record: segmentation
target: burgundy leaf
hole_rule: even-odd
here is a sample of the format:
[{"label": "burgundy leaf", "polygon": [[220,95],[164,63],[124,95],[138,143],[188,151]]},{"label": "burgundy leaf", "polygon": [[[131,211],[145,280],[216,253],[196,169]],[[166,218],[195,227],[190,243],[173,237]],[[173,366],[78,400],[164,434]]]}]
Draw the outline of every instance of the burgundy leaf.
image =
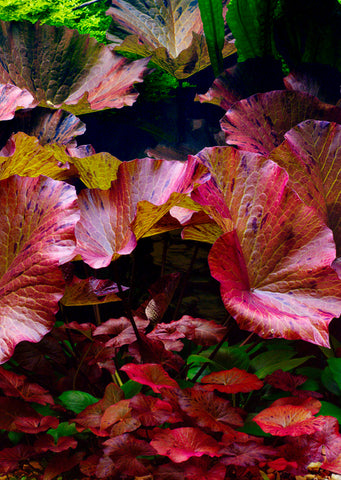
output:
[{"label": "burgundy leaf", "polygon": [[236,427],[241,427],[244,423],[242,418],[238,410],[230,405],[230,402],[218,396],[212,392],[207,392],[199,386],[196,388],[186,389],[179,398],[179,404],[182,410],[187,413],[190,417],[195,418],[198,426],[208,428],[214,431],[225,431],[227,425],[227,431],[232,433],[231,426]]},{"label": "burgundy leaf", "polygon": [[32,108],[35,106],[33,97],[27,90],[23,89],[23,90],[15,86],[8,83],[9,84],[0,84],[0,120],[9,120],[13,118],[17,109],[21,107],[24,108]]},{"label": "burgundy leaf", "polygon": [[186,462],[184,466],[185,472],[185,476],[186,480],[225,480],[226,469],[225,464],[224,466],[220,459],[218,464],[213,460],[206,456],[202,456],[204,457],[196,458],[192,457],[189,461]]},{"label": "burgundy leaf", "polygon": [[[94,336],[101,335],[109,335],[114,337],[106,342],[106,346],[111,347],[120,347],[124,345],[130,344],[136,341],[136,335],[129,319],[125,317],[121,317],[116,319],[110,319],[103,323],[94,330]],[[149,324],[149,320],[145,320],[137,317],[134,317],[135,322],[137,327],[140,332],[144,332]]]},{"label": "burgundy leaf", "polygon": [[150,386],[154,392],[159,393],[164,388],[170,389],[179,388],[177,382],[170,377],[167,372],[163,369],[161,365],[157,364],[145,364],[139,365],[131,363],[123,366],[121,370],[125,371],[131,379],[139,383]]},{"label": "burgundy leaf", "polygon": [[197,344],[204,346],[208,346],[215,345],[220,342],[223,338],[227,331],[226,327],[218,324],[212,320],[207,320],[199,318],[194,318],[188,315],[184,315],[180,320],[176,322],[177,328],[179,332],[183,333],[186,338],[192,341]]},{"label": "burgundy leaf", "polygon": [[26,416],[21,416],[14,419],[13,426],[16,431],[21,431],[27,433],[34,434],[46,431],[52,428],[54,429],[58,427],[59,422],[57,418],[52,416],[44,416],[37,414],[35,416],[25,417]]},{"label": "burgundy leaf", "polygon": [[226,393],[232,393],[247,392],[259,389],[263,386],[263,382],[255,375],[234,367],[229,370],[218,372],[214,372],[203,377],[202,376],[201,382],[205,384],[203,388],[210,391],[217,390]]},{"label": "burgundy leaf", "polygon": [[27,419],[31,419],[35,422],[39,422],[43,417],[36,412],[29,404],[20,399],[12,398],[8,398],[0,397],[0,429],[4,429],[8,431],[16,431],[21,430],[16,427],[16,423],[20,423],[20,420],[27,421]]},{"label": "burgundy leaf", "polygon": [[298,386],[302,385],[306,381],[308,377],[301,375],[295,375],[289,372],[285,372],[280,369],[272,373],[272,374],[265,377],[264,381],[274,387],[284,391],[294,392]]},{"label": "burgundy leaf", "polygon": [[0,468],[1,472],[5,474],[14,471],[18,469],[20,462],[24,461],[31,457],[34,452],[33,448],[29,446],[21,444],[15,445],[17,446],[2,449],[0,452]]},{"label": "burgundy leaf", "polygon": [[156,453],[155,449],[147,442],[132,437],[128,434],[124,434],[117,437],[104,441],[105,446],[104,451],[105,456],[110,457],[114,462],[115,468],[126,475],[145,475],[149,473],[142,460],[137,457],[142,456],[146,456],[155,455]]},{"label": "burgundy leaf", "polygon": [[63,453],[58,453],[53,456],[46,467],[43,475],[42,480],[51,480],[55,477],[65,472],[67,472],[78,465],[84,456],[84,452],[77,452],[74,454],[69,454],[65,452],[61,452]]},{"label": "burgundy leaf", "polygon": [[63,294],[64,282],[59,265],[73,258],[75,246],[74,235],[74,226],[79,217],[76,202],[76,195],[74,187],[48,178],[23,178],[15,176],[1,181],[0,200],[1,209],[0,222],[0,241],[3,253],[0,263],[0,316],[2,328],[0,339],[0,362],[6,361],[13,353],[15,345],[25,339],[36,343],[47,333],[54,323],[59,301]]},{"label": "burgundy leaf", "polygon": [[172,430],[168,429],[162,430],[160,429],[154,434],[153,439],[150,443],[153,448],[155,448],[158,454],[168,456],[173,462],[178,463],[186,461],[191,457],[199,457],[203,455],[208,455],[212,457],[218,456],[219,445],[214,438],[206,434],[198,428],[187,427],[183,427]]},{"label": "burgundy leaf", "polygon": [[274,456],[278,452],[272,447],[263,445],[261,440],[257,441],[251,440],[251,441],[239,443],[237,442],[231,443],[220,451],[221,456],[221,462],[227,465],[250,466],[254,466],[259,464]]},{"label": "burgundy leaf", "polygon": [[57,452],[61,452],[69,449],[70,448],[76,448],[78,443],[76,439],[72,437],[67,436],[58,438],[57,443],[55,443],[54,438],[48,434],[44,434],[38,438],[34,444],[35,451],[39,453],[48,451]]},{"label": "burgundy leaf", "polygon": [[165,422],[174,423],[182,421],[182,417],[175,411],[173,409],[170,403],[155,397],[145,395],[140,393],[134,396],[130,401],[129,405],[133,412],[133,415],[140,421],[143,426],[157,426]]},{"label": "burgundy leaf", "polygon": [[25,375],[19,375],[15,373],[0,367],[0,387],[5,395],[10,396],[16,397],[20,397],[29,402],[35,402],[43,405],[50,404],[54,404],[53,399],[46,389],[37,384],[31,383],[28,380]]},{"label": "burgundy leaf", "polygon": [[139,420],[132,415],[132,410],[129,405],[130,401],[131,400],[125,399],[121,400],[115,404],[108,407],[105,411],[102,417],[100,427],[101,430],[108,430],[111,426],[110,433],[111,437],[120,435],[129,432],[136,430],[141,424]]},{"label": "burgundy leaf", "polygon": [[252,95],[248,98],[238,101],[231,107],[221,121],[221,127],[225,134],[227,144],[236,146],[242,150],[264,154],[268,154],[284,140],[284,134],[293,127],[304,120],[311,119],[341,122],[341,108],[324,103],[310,95],[293,91],[274,91]]},{"label": "burgundy leaf", "polygon": [[147,334],[147,337],[152,340],[158,340],[162,342],[167,350],[178,351],[182,351],[184,344],[178,339],[185,338],[185,334],[179,331],[177,321],[173,321],[169,323],[158,323],[155,327],[151,332]]},{"label": "burgundy leaf", "polygon": [[325,422],[325,417],[321,416],[316,418],[309,409],[300,406],[289,405],[270,407],[263,410],[252,419],[267,433],[279,436],[298,436],[306,434],[312,434],[317,431],[322,429]]}]

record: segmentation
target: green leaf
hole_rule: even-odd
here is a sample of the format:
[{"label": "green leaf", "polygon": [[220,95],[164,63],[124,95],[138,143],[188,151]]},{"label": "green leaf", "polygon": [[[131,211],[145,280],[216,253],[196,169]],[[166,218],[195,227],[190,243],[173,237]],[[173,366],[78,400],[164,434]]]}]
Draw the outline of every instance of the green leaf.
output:
[{"label": "green leaf", "polygon": [[341,358],[329,358],[327,361],[331,372],[334,379],[339,389],[341,389]]},{"label": "green leaf", "polygon": [[321,380],[325,388],[332,393],[339,396],[341,395],[341,390],[336,382],[332,371],[330,367],[328,367],[330,366],[326,367],[322,373],[321,378]]},{"label": "green leaf", "polygon": [[70,410],[77,414],[81,412],[88,406],[96,403],[99,399],[86,392],[73,390],[63,392],[59,397],[58,397],[62,405],[69,410]]},{"label": "green leaf", "polygon": [[50,429],[46,432],[49,434],[54,438],[55,443],[57,443],[60,437],[71,436],[78,433],[75,423],[61,422],[56,429]]},{"label": "green leaf", "polygon": [[263,368],[270,367],[274,364],[276,364],[282,361],[290,360],[296,353],[294,350],[279,349],[275,350],[272,350],[264,352],[258,355],[251,360],[250,365],[253,370],[257,371]]},{"label": "green leaf", "polygon": [[254,435],[264,437],[271,437],[271,435],[272,434],[266,433],[252,420],[255,415],[248,415],[248,416],[243,426],[243,427],[237,429],[238,431],[249,434],[250,435]]},{"label": "green leaf", "polygon": [[143,385],[130,379],[122,385],[121,388],[123,390],[125,399],[129,399],[133,397],[141,391]]},{"label": "green leaf", "polygon": [[224,44],[224,25],[222,4],[222,0],[198,0],[199,7],[209,54],[214,73],[216,77],[223,71],[223,60],[222,51]]},{"label": "green leaf", "polygon": [[314,357],[312,356],[305,356],[307,357],[303,357],[295,359],[288,360],[284,360],[278,363],[273,364],[263,368],[255,372],[256,375],[261,379],[265,378],[268,375],[279,369],[283,370],[284,371],[290,371],[299,366],[308,360]]},{"label": "green leaf", "polygon": [[271,56],[273,52],[273,25],[274,11],[278,0],[231,0],[228,7],[228,12],[226,18],[229,27],[236,41],[238,56],[238,61],[242,62],[250,58]]},{"label": "green leaf", "polygon": [[331,403],[325,401],[321,401],[322,406],[319,412],[319,415],[330,416],[335,417],[341,425],[341,408]]}]

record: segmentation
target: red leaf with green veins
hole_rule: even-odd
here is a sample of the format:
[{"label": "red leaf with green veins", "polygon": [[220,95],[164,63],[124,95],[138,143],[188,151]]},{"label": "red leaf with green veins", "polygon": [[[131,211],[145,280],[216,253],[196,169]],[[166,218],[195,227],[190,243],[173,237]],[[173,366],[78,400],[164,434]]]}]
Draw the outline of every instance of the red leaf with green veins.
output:
[{"label": "red leaf with green veins", "polygon": [[164,388],[170,389],[179,388],[177,382],[170,377],[167,372],[163,369],[161,365],[157,364],[142,364],[140,365],[131,363],[123,366],[121,370],[125,371],[131,379],[141,384],[150,386],[155,393],[159,393]]},{"label": "red leaf with green veins", "polygon": [[[110,190],[102,191],[98,189],[88,190],[82,190],[79,196],[79,204],[81,212],[81,218],[76,227],[77,251],[82,257],[84,261],[94,268],[101,268],[107,266],[120,255],[132,253],[138,239],[147,235],[150,230],[170,209],[183,196],[193,190],[194,186],[207,180],[207,170],[194,160],[184,162],[155,160],[147,158],[121,163],[118,168],[116,180],[112,182]],[[159,233],[155,230],[153,234]]]},{"label": "red leaf with green veins", "polygon": [[315,418],[310,410],[300,406],[289,405],[270,407],[263,410],[252,419],[267,433],[279,436],[298,436],[306,434],[312,434],[319,430],[322,430],[326,417],[320,416]]},{"label": "red leaf with green veins", "polygon": [[0,197],[0,241],[2,252],[0,260],[0,322],[1,326],[0,347],[0,362],[6,361],[13,353],[15,345],[24,340],[37,342],[49,331],[55,321],[55,314],[58,309],[58,303],[64,292],[64,281],[59,265],[73,259],[75,249],[74,228],[79,216],[74,187],[48,178],[23,178],[14,176],[1,182]]},{"label": "red leaf with green veins", "polygon": [[73,113],[79,114],[107,108],[120,108],[134,103],[138,94],[133,88],[134,82],[141,82],[149,59],[142,59],[132,62],[113,53],[109,47],[99,43],[95,39],[64,27],[57,27],[39,23],[21,22],[1,22],[0,47],[0,82],[13,84],[29,91],[40,106],[56,108],[62,108]]},{"label": "red leaf with green veins", "polygon": [[200,457],[203,455],[207,455],[213,457],[218,455],[219,445],[214,438],[206,434],[198,428],[187,427],[183,427],[172,430],[168,429],[163,430],[159,429],[153,434],[153,439],[150,443],[153,448],[155,448],[158,454],[168,456],[173,462],[178,463],[183,462],[192,457]]},{"label": "red leaf with green veins", "polygon": [[341,311],[341,296],[340,281],[331,266],[335,256],[335,245],[331,231],[313,209],[304,204],[288,184],[289,179],[286,171],[273,162],[253,153],[238,151],[230,147],[215,147],[202,150],[196,157],[210,169],[212,180],[198,187],[191,196],[206,209],[208,193],[217,191],[221,194],[210,197],[211,205],[215,206],[214,197],[218,207],[210,209],[210,215],[220,223],[226,218],[221,216],[223,200],[235,229],[221,236],[214,244],[209,255],[209,263],[212,276],[221,283],[221,295],[226,308],[235,317],[241,329],[250,330],[265,338],[279,337],[289,339],[301,339],[324,346],[329,346],[328,324],[334,317],[338,317]]},{"label": "red leaf with green veins", "polygon": [[33,97],[27,90],[23,89],[23,90],[13,85],[8,83],[9,84],[0,84],[0,120],[9,120],[13,118],[17,109],[22,108],[31,108],[35,106]]},{"label": "red leaf with green veins", "polygon": [[263,154],[268,154],[284,140],[284,134],[293,127],[304,120],[311,119],[324,120],[341,123],[341,108],[321,102],[315,97],[299,92],[282,90],[252,95],[248,98],[238,101],[229,109],[221,121],[221,127],[225,134],[227,144],[235,146],[242,150]]},{"label": "red leaf with green veins", "polygon": [[214,372],[203,377],[200,381],[204,384],[203,389],[210,391],[217,390],[226,393],[232,393],[247,392],[260,389],[263,385],[263,382],[255,375],[239,369],[237,368],[232,368],[232,369],[219,372]]},{"label": "red leaf with green veins", "polygon": [[54,404],[53,398],[46,389],[37,384],[29,382],[26,376],[20,375],[0,367],[0,387],[6,396],[20,397],[25,400],[37,403],[44,405],[49,404]]}]

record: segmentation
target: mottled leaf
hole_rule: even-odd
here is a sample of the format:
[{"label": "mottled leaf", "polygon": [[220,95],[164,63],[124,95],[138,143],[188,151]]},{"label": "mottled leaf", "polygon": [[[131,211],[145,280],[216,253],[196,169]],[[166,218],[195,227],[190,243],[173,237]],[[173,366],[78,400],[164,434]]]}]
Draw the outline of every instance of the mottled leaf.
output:
[{"label": "mottled leaf", "polygon": [[70,30],[65,27],[56,27],[45,24],[25,22],[1,22],[0,41],[0,82],[5,83],[11,83],[20,88],[28,90],[38,104],[45,107],[62,108],[72,113],[80,114],[107,108],[120,108],[126,105],[132,105],[138,95],[133,88],[134,82],[141,82],[149,59],[143,59],[132,62],[115,54],[106,46],[97,42],[94,38],[80,34],[75,30]]},{"label": "mottled leaf", "polygon": [[8,83],[9,84],[0,84],[0,120],[9,120],[13,118],[17,109],[22,108],[32,108],[35,106],[33,97],[27,90],[23,89],[23,90],[15,86]]},{"label": "mottled leaf", "polygon": [[108,191],[92,190],[82,190],[79,196],[79,204],[81,212],[81,218],[76,227],[77,251],[82,257],[84,261],[94,268],[105,267],[120,254],[128,254],[135,248],[137,239],[147,235],[152,226],[170,210],[183,195],[192,190],[194,186],[206,180],[207,172],[193,160],[186,162],[164,161],[145,158],[121,163],[118,169],[117,178],[112,184]]},{"label": "mottled leaf", "polygon": [[290,91],[272,91],[272,92],[256,94],[235,103],[227,112],[221,121],[221,127],[224,132],[227,144],[236,146],[240,149],[263,154],[268,154],[284,140],[284,134],[297,124],[307,119],[324,120],[341,123],[341,108],[321,102],[317,98],[300,92]]},{"label": "mottled leaf", "polygon": [[216,214],[211,208],[210,213],[217,222],[221,222],[227,214],[222,207],[222,203],[227,209],[235,228],[234,232],[229,232],[220,237],[213,246],[209,255],[209,262],[212,274],[221,284],[221,291],[224,304],[237,321],[242,329],[250,330],[266,338],[279,337],[290,339],[299,338],[328,347],[328,325],[334,316],[339,317],[341,306],[340,285],[336,274],[330,266],[335,258],[335,246],[331,232],[313,208],[306,206],[288,185],[288,173],[273,162],[253,153],[243,152],[227,147],[214,147],[202,151],[197,156],[211,171],[212,181],[200,186],[191,196],[205,207],[208,200],[216,206]]},{"label": "mottled leaf", "polygon": [[289,184],[306,204],[314,207],[332,230],[337,249],[337,256],[341,256],[341,199],[340,195],[341,187],[341,153],[340,149],[341,135],[341,125],[322,121],[308,120],[298,125],[285,134],[285,141],[271,153],[269,157],[285,169],[289,175]]},{"label": "mottled leaf", "polygon": [[[96,279],[95,277],[90,277],[86,279],[79,279],[78,277],[74,277],[72,283],[67,284],[64,295],[60,301],[64,306],[87,305],[92,305],[111,302],[121,301],[121,298],[116,295],[119,291],[117,284],[109,280]],[[123,290],[128,289],[125,286]]]},{"label": "mottled leaf", "polygon": [[47,333],[54,323],[59,301],[63,294],[64,284],[62,273],[58,267],[73,258],[75,249],[74,226],[79,217],[76,201],[75,187],[47,178],[41,177],[33,179],[14,176],[1,182],[0,199],[1,210],[0,219],[0,241],[2,252],[0,263],[0,321],[1,325],[0,350],[0,361],[4,362],[12,355],[15,345],[24,340],[37,342]]},{"label": "mottled leaf", "polygon": [[[131,52],[144,57],[151,56],[152,61],[160,67],[180,79],[186,78],[209,65],[210,61],[206,42],[203,35],[203,29],[197,0],[174,0],[151,2],[143,2],[139,0],[112,0],[112,5],[106,13],[112,16],[114,21],[107,35],[108,39],[119,45],[114,48],[120,52]],[[236,51],[234,44],[226,42],[223,55],[228,56]]]},{"label": "mottled leaf", "polygon": [[131,400],[125,399],[121,400],[115,404],[108,407],[105,411],[102,417],[100,426],[101,430],[106,430],[110,431],[110,437],[118,436],[125,433],[130,432],[135,430],[141,426],[141,422],[132,414],[132,410],[129,405],[130,401]]},{"label": "mottled leaf", "polygon": [[279,436],[298,436],[306,434],[312,434],[322,429],[326,418],[322,416],[316,417],[315,418],[310,410],[300,406],[288,405],[270,407],[263,410],[252,419],[267,433]]},{"label": "mottled leaf", "polygon": [[163,430],[159,429],[154,435],[152,440],[150,443],[153,448],[155,448],[158,454],[168,456],[173,462],[178,463],[186,461],[191,457],[201,457],[202,455],[217,456],[219,448],[218,444],[214,438],[206,434],[201,430],[197,428],[187,427],[183,427],[172,430],[168,429]]},{"label": "mottled leaf", "polygon": [[221,462],[226,465],[237,465],[247,467],[257,465],[261,462],[263,462],[273,457],[277,453],[275,448],[263,444],[262,439],[258,441],[252,440],[240,443],[238,442],[232,442],[228,445],[223,447],[220,453],[222,455]]}]

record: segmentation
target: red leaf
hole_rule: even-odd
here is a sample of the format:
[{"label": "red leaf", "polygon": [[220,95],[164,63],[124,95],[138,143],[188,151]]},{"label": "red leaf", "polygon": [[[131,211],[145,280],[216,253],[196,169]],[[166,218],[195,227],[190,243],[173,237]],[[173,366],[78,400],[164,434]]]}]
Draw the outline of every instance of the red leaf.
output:
[{"label": "red leaf", "polygon": [[38,342],[49,330],[55,321],[55,314],[58,309],[58,302],[63,295],[64,283],[59,265],[73,258],[75,248],[74,233],[75,224],[79,217],[76,201],[76,193],[74,187],[48,178],[25,178],[14,176],[1,181],[0,198],[1,213],[0,218],[0,242],[2,246],[2,255],[0,261],[0,320],[2,325],[0,340],[0,362],[6,361],[13,353],[15,345],[24,340]]},{"label": "red leaf", "polygon": [[219,459],[219,463],[215,463],[209,458],[205,456],[198,458],[192,458],[184,464],[185,476],[186,480],[225,480],[226,468]]},{"label": "red leaf", "polygon": [[72,437],[62,437],[58,438],[57,443],[55,443],[54,439],[50,434],[45,434],[40,436],[34,444],[35,451],[39,453],[48,451],[57,452],[61,452],[69,449],[70,448],[76,448],[78,443],[76,439]]},{"label": "red leaf", "polygon": [[46,431],[51,428],[56,429],[59,423],[58,418],[51,416],[44,416],[37,414],[34,416],[27,417],[21,416],[14,419],[13,426],[17,431],[21,431],[26,433],[35,434],[41,432]]},{"label": "red leaf", "polygon": [[155,327],[151,332],[147,334],[147,338],[154,340],[158,340],[162,342],[167,350],[176,351],[182,351],[184,344],[178,339],[185,338],[185,334],[179,331],[177,321],[173,321],[169,323],[158,323]]},{"label": "red leaf", "polygon": [[267,375],[264,381],[274,387],[284,391],[294,392],[298,386],[302,385],[306,381],[308,377],[301,375],[295,375],[289,372],[285,372],[280,369],[274,372],[270,375]]},{"label": "red leaf", "polygon": [[130,401],[131,400],[125,399],[121,400],[115,404],[108,407],[105,411],[102,417],[100,427],[101,430],[108,430],[109,427],[113,427],[110,430],[110,435],[111,437],[119,435],[136,430],[141,425],[140,421],[131,414],[132,410],[129,405]]},{"label": "red leaf", "polygon": [[310,410],[313,415],[319,412],[321,406],[321,402],[315,398],[309,397],[304,397],[295,396],[293,397],[286,397],[280,398],[275,401],[271,404],[271,407],[289,405],[299,406],[304,408]]},{"label": "red leaf", "polygon": [[168,429],[156,431],[150,444],[155,448],[158,454],[168,456],[173,462],[178,463],[183,462],[194,456],[199,457],[203,455],[218,456],[219,445],[214,438],[206,434],[201,430],[197,428],[187,427],[183,427],[172,430]]},{"label": "red leaf", "polygon": [[172,406],[167,402],[151,396],[144,395],[140,393],[134,396],[130,401],[129,405],[133,411],[133,415],[140,421],[143,426],[156,426],[166,422],[170,423],[174,423],[182,421],[182,417],[173,410]]},{"label": "red leaf", "polygon": [[204,346],[208,346],[215,345],[221,341],[227,331],[226,327],[218,324],[212,320],[207,320],[199,318],[194,318],[188,315],[184,315],[181,319],[176,322],[177,328],[180,332],[184,334],[186,338],[192,341],[197,344]]},{"label": "red leaf", "polygon": [[171,378],[163,368],[158,364],[145,364],[139,365],[131,363],[123,366],[121,370],[125,371],[131,379],[139,383],[150,386],[154,392],[159,393],[164,388],[172,389],[175,388],[179,388],[177,382]]},{"label": "red leaf", "polygon": [[26,460],[31,457],[34,452],[32,447],[20,444],[13,447],[7,448],[0,451],[0,469],[2,473],[8,473],[14,471],[19,467],[19,463]]},{"label": "red leaf", "polygon": [[186,389],[179,398],[179,404],[182,410],[186,412],[191,417],[195,418],[198,426],[202,427],[206,427],[214,431],[225,431],[227,426],[228,432],[233,432],[230,426],[239,427],[243,426],[243,420],[238,410],[230,405],[230,402],[216,395],[212,392],[204,391],[198,384],[198,388]]},{"label": "red leaf", "polygon": [[10,431],[19,431],[16,427],[16,422],[17,422],[24,417],[24,419],[31,418],[34,420],[39,422],[42,416],[37,413],[29,404],[20,399],[12,398],[6,398],[0,397],[0,429],[4,429]]},{"label": "red leaf", "polygon": [[325,346],[329,345],[328,325],[332,318],[339,316],[341,309],[340,281],[331,266],[335,256],[335,245],[332,233],[314,209],[306,206],[288,185],[288,174],[274,163],[252,153],[240,152],[228,147],[213,147],[202,151],[196,156],[210,169],[212,180],[198,187],[192,197],[206,208],[208,192],[212,192],[210,213],[220,226],[226,220],[227,212],[222,212],[221,202],[224,202],[232,221],[232,228],[215,242],[209,255],[209,263],[212,276],[221,283],[221,293],[224,304],[242,329],[250,330],[264,338],[283,337],[289,339],[301,339]]},{"label": "red leaf", "polygon": [[[93,333],[94,336],[99,335],[109,335],[114,337],[106,342],[106,347],[120,347],[124,345],[130,344],[136,341],[136,336],[133,328],[129,319],[125,317],[122,317],[114,319],[110,319],[98,326]],[[140,332],[144,332],[149,324],[149,320],[145,320],[137,317],[134,317],[135,322],[137,327]]]},{"label": "red leaf", "polygon": [[221,462],[227,465],[250,466],[254,466],[269,459],[278,452],[272,447],[263,445],[262,439],[257,441],[252,440],[250,441],[241,443],[235,442],[231,443],[220,451],[221,456]]},{"label": "red leaf", "polygon": [[286,405],[271,407],[265,409],[254,417],[253,420],[267,433],[279,436],[298,436],[306,434],[312,434],[318,430],[321,430],[326,420],[324,416],[314,417],[311,411],[301,406]]},{"label": "red leaf", "polygon": [[128,434],[124,434],[108,440],[104,442],[105,447],[104,450],[105,457],[110,457],[114,463],[116,469],[127,475],[145,475],[149,473],[147,469],[142,462],[143,461],[137,457],[155,455],[156,453],[155,449],[145,441],[136,439]]},{"label": "red leaf", "polygon": [[44,388],[37,384],[31,383],[28,380],[25,375],[19,375],[13,372],[3,369],[5,368],[0,367],[0,387],[5,395],[10,396],[16,397],[20,397],[29,402],[35,402],[43,405],[50,404],[54,404],[53,398]]},{"label": "red leaf", "polygon": [[42,480],[51,480],[58,475],[62,473],[67,472],[79,464],[82,459],[84,455],[84,452],[78,452],[71,455],[65,452],[55,454],[49,462],[45,470],[43,475]]},{"label": "red leaf", "polygon": [[209,385],[204,385],[203,388],[210,391],[217,390],[226,393],[232,393],[247,392],[259,389],[263,386],[263,382],[255,375],[239,369],[237,368],[233,368],[229,370],[218,372],[214,372],[205,376],[201,380],[201,382]]}]

